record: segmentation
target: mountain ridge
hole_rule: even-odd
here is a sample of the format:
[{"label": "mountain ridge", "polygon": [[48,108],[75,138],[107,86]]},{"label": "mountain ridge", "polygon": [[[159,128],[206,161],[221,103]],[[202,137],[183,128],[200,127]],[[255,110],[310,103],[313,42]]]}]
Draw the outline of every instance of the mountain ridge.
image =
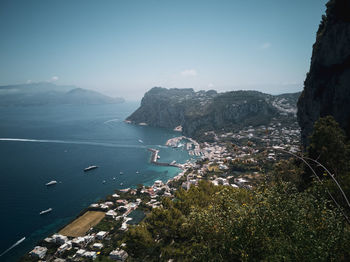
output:
[{"label": "mountain ridge", "polygon": [[34,83],[11,85],[0,86],[0,106],[8,106],[19,105],[23,106],[61,104],[101,104],[120,103],[124,102],[124,99],[119,97],[116,98],[110,97],[95,91],[81,88],[73,85],[59,85],[49,82],[40,82],[38,83]]},{"label": "mountain ridge", "polygon": [[296,111],[296,102],[300,93],[284,94],[275,96],[256,91],[234,91],[219,93],[214,90],[196,92],[192,89],[180,89],[176,88],[168,89],[159,87],[155,87],[146,92],[141,101],[141,106],[125,120],[135,124],[144,123],[154,127],[174,128],[178,126],[183,126],[183,133],[188,136],[195,137],[206,131],[221,129],[227,129],[238,128],[249,125],[262,125],[266,124],[274,117],[283,117],[287,118],[291,116],[295,119]]}]

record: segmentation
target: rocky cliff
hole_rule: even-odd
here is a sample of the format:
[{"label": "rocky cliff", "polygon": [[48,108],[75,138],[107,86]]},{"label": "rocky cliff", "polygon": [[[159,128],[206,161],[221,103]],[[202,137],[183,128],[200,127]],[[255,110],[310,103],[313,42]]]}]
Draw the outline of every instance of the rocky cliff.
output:
[{"label": "rocky cliff", "polygon": [[310,69],[305,81],[303,91],[298,102],[298,120],[302,133],[302,141],[305,147],[308,143],[308,138],[311,134],[314,123],[318,118],[328,115],[332,115],[346,131],[350,136],[350,0],[332,0],[327,3],[327,9],[326,13],[323,17],[316,36],[316,41],[313,47]]},{"label": "rocky cliff", "polygon": [[213,130],[232,129],[239,128],[250,125],[255,126],[268,124],[273,117],[282,117],[291,118],[295,117],[296,109],[296,102],[299,96],[299,93],[274,96],[255,91],[237,91],[222,93],[218,93],[214,90],[196,92],[192,89],[170,89],[155,87],[146,93],[141,101],[141,105],[127,120],[137,124],[141,123],[145,123],[151,126],[171,128],[181,125],[183,128],[183,133],[188,136],[196,137],[205,131]]}]

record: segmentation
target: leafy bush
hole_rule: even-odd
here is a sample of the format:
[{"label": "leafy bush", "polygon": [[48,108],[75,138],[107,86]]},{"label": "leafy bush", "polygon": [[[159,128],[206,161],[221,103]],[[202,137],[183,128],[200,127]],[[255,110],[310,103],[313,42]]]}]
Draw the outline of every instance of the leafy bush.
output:
[{"label": "leafy bush", "polygon": [[317,261],[347,260],[348,256],[350,235],[341,215],[324,196],[323,189],[316,184],[304,192],[300,192],[289,183],[282,182],[275,185],[263,185],[253,191],[220,186],[216,187],[207,182],[201,182],[198,187],[193,187],[188,191],[180,190],[176,196],[177,202],[165,198],[163,202],[164,209],[155,209],[140,225],[130,229],[125,239],[127,246],[127,252],[136,260],[167,260],[172,258],[179,261]]}]

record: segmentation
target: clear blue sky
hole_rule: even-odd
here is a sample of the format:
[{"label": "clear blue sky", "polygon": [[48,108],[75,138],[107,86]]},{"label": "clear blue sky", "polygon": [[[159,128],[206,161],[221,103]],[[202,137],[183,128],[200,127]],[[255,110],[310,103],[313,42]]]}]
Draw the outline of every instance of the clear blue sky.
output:
[{"label": "clear blue sky", "polygon": [[321,16],[325,11],[326,0],[204,0],[193,1],[189,0],[95,0],[0,0],[0,85],[22,83],[26,82],[53,81],[58,84],[72,84],[85,88],[94,89],[110,95],[123,96],[129,99],[138,99],[149,89],[154,86],[202,89],[216,89],[220,91],[243,89],[254,89],[274,94],[278,93],[300,91],[309,66],[313,43]]}]

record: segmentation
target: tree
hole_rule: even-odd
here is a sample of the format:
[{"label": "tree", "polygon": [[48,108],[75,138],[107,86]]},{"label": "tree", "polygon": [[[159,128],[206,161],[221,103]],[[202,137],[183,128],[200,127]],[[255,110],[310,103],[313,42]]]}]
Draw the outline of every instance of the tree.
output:
[{"label": "tree", "polygon": [[[309,158],[316,160],[327,168],[334,177],[339,183],[341,187],[348,197],[350,194],[350,147],[345,134],[344,130],[341,129],[339,125],[332,116],[326,116],[328,117],[321,118],[315,123],[313,132],[310,138],[310,144],[307,150]],[[325,172],[324,168],[317,164],[313,163],[314,168],[317,174],[325,180],[325,183],[334,197],[336,198],[339,203],[344,203],[344,199],[341,195],[336,185],[329,175]],[[311,179],[311,170],[305,169],[304,182],[309,183]]]}]

